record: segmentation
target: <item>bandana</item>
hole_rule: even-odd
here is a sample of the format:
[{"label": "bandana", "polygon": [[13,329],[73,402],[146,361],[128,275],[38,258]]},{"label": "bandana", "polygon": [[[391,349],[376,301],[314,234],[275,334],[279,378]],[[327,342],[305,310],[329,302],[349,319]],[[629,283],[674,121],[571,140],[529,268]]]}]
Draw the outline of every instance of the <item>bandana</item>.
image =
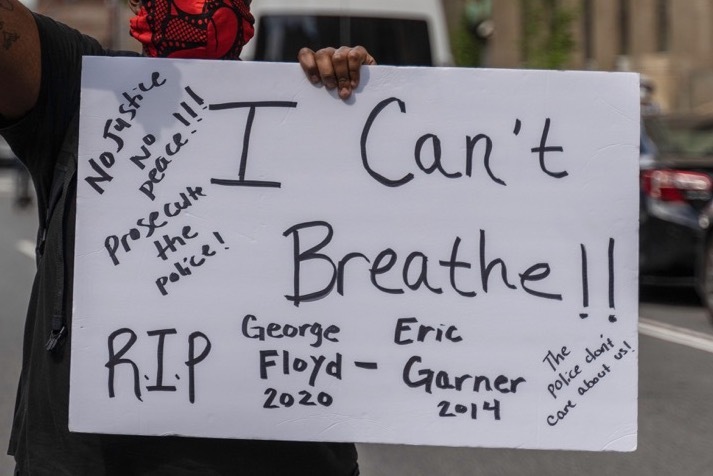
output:
[{"label": "bandana", "polygon": [[143,44],[144,51],[147,56],[177,58],[225,59],[238,59],[243,46],[251,39],[254,33],[254,18],[250,12],[250,0],[143,0],[143,4],[137,15],[130,20],[130,34]]}]

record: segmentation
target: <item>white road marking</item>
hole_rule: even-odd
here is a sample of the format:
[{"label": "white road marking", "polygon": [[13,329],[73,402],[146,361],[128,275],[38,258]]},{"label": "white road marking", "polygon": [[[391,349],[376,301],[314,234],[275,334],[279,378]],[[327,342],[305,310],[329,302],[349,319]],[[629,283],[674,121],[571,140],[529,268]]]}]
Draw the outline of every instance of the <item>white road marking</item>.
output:
[{"label": "white road marking", "polygon": [[[713,336],[684,328],[641,317],[640,316],[638,329],[641,334],[708,352],[713,354]],[[17,242],[16,246],[19,252],[28,257],[35,260],[35,244],[28,240],[22,240]]]},{"label": "white road marking", "polygon": [[16,247],[19,252],[35,261],[35,245],[32,241],[28,240],[21,240],[17,242]]},{"label": "white road marking", "polygon": [[649,319],[640,317],[639,322],[639,332],[644,335],[687,346],[696,349],[708,352],[713,354],[713,336],[684,328],[663,323]]}]

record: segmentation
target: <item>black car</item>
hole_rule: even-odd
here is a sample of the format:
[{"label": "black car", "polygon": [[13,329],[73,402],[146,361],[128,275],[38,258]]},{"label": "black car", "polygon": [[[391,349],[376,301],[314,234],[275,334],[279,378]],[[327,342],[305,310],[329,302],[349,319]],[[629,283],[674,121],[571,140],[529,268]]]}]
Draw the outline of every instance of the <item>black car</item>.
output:
[{"label": "black car", "polygon": [[706,271],[706,264],[702,257],[710,242],[710,224],[713,219],[713,209],[710,204],[713,199],[713,117],[658,115],[643,118],[642,124],[640,186],[640,280],[642,284],[695,286],[701,291],[708,288],[713,296],[713,249],[709,252],[710,271]]}]

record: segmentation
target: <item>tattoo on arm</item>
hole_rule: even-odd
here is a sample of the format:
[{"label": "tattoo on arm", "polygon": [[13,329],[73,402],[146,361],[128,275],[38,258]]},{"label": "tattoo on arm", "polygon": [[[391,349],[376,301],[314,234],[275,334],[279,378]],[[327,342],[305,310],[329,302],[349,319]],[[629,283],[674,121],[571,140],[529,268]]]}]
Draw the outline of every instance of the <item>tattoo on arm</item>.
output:
[{"label": "tattoo on arm", "polygon": [[[4,21],[0,20],[0,47],[5,50],[9,50],[12,46],[20,37],[18,33],[11,31],[6,30],[5,27]],[[14,4],[9,0],[0,0],[0,10],[10,11],[14,11]]]},{"label": "tattoo on arm", "polygon": [[12,47],[13,43],[14,43],[19,39],[19,35],[17,33],[11,32],[7,32],[3,31],[2,34],[2,45],[3,49],[8,50]]},{"label": "tattoo on arm", "polygon": [[[20,37],[16,32],[12,32],[5,30],[3,21],[0,21],[0,46],[5,50],[9,50],[12,46]],[[7,0],[0,0],[0,5],[1,7],[3,2]]]}]

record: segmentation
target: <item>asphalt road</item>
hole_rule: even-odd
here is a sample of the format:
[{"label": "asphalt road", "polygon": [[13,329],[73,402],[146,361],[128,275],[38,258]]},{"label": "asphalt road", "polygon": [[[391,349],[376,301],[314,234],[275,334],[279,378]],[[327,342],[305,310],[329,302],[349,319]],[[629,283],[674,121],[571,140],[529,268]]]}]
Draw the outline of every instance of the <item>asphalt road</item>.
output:
[{"label": "asphalt road", "polygon": [[[640,314],[639,449],[632,453],[602,453],[400,446],[392,445],[359,445],[361,468],[364,476],[552,475],[647,475],[701,476],[713,474],[713,452],[710,447],[713,432],[713,326],[691,291],[643,290]],[[25,311],[34,271],[34,263],[31,255],[37,219],[33,209],[21,210],[13,207],[11,178],[6,170],[0,170],[0,321],[0,443],[4,448],[8,438],[21,352],[21,339]],[[13,463],[9,457],[0,456],[0,476],[12,474]]]},{"label": "asphalt road", "polygon": [[0,169],[0,450],[0,476],[11,475],[14,465],[9,457],[4,455],[7,444],[15,400],[15,392],[20,368],[22,347],[22,334],[26,310],[34,274],[34,261],[17,247],[32,243],[37,224],[36,212],[33,208],[21,209],[13,208],[12,192],[13,188],[12,176],[7,169]]}]

